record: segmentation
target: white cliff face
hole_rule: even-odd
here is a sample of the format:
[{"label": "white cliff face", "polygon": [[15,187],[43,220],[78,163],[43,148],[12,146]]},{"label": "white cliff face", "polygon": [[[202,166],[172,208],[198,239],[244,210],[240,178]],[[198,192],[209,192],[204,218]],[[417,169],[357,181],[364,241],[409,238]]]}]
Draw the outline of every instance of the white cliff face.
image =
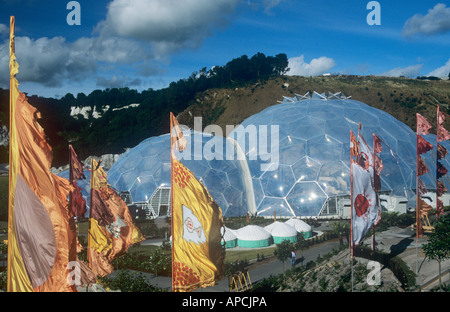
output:
[{"label": "white cliff face", "polygon": [[82,115],[84,119],[89,119],[89,115],[92,109],[91,107],[76,107],[72,106],[71,108],[71,112],[70,114],[73,118],[78,119],[78,115]]},{"label": "white cliff face", "polygon": [[[92,117],[96,119],[101,118],[103,114],[107,112],[110,108],[110,105],[105,105],[100,112],[97,112],[95,108],[92,111],[92,108],[88,106],[82,107],[71,106],[71,112],[70,114],[73,118],[78,119],[80,114],[82,115],[84,119],[89,119],[89,116],[92,115]],[[113,111],[117,111],[125,109],[138,107],[141,105],[137,103],[133,103],[122,107],[112,109]]]}]

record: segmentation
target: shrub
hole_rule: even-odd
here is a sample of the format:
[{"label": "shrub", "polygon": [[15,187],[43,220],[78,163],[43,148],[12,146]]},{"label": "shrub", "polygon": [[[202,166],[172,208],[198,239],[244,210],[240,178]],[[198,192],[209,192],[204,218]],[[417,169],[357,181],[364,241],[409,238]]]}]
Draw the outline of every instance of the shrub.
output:
[{"label": "shrub", "polygon": [[114,277],[105,277],[100,279],[101,284],[108,287],[112,290],[119,290],[123,292],[159,292],[164,290],[151,285],[142,273],[138,272],[132,272],[128,270],[119,270]]}]

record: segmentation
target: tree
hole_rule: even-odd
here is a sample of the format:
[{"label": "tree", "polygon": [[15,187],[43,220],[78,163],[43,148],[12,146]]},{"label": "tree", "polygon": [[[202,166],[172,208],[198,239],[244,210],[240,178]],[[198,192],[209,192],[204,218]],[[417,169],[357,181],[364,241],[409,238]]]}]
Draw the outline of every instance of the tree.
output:
[{"label": "tree", "polygon": [[[437,221],[434,226],[434,232],[430,234],[429,238],[427,243],[423,245],[423,250],[426,256],[430,260],[434,260],[438,261],[439,265],[439,274],[441,274],[441,261],[445,260],[450,258],[450,214],[445,215],[447,216],[440,217]],[[441,278],[440,281],[441,284]]]},{"label": "tree", "polygon": [[333,221],[335,222],[332,222],[333,234],[334,232],[337,236],[338,235],[339,241],[341,248],[343,245],[343,236],[346,235],[346,231],[347,232],[349,227],[348,224],[341,222],[337,221]]},{"label": "tree", "polygon": [[283,272],[285,269],[285,262],[291,257],[291,253],[294,248],[293,244],[287,240],[283,240],[280,244],[277,244],[277,247],[273,254],[277,257],[277,259],[281,261],[283,265]]},{"label": "tree", "polygon": [[171,257],[162,249],[164,248],[156,248],[151,254],[148,261],[146,263],[146,268],[150,270],[155,273],[156,279],[156,287],[158,284],[158,272],[160,272],[166,270],[170,267],[171,263]]}]

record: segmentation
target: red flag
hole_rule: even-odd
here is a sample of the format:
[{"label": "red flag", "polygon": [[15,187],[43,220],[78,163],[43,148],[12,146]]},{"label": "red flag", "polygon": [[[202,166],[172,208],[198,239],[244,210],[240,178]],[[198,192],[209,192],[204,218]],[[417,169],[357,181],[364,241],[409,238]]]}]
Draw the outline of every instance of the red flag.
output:
[{"label": "red flag", "polygon": [[380,176],[381,172],[383,169],[383,163],[381,159],[377,154],[382,152],[382,150],[381,139],[376,136],[377,135],[373,133],[373,138],[374,158],[374,162],[373,160],[374,168],[374,187],[375,191],[377,191],[381,190],[381,180]]},{"label": "red flag", "polygon": [[417,172],[417,176],[421,176],[428,172],[428,169],[422,158],[419,155],[418,157],[418,161]]},{"label": "red flag", "polygon": [[440,197],[446,192],[447,192],[447,188],[445,186],[441,181],[437,180],[436,184],[436,188],[437,196]]},{"label": "red flag", "polygon": [[438,124],[437,129],[437,141],[440,142],[450,139],[450,134],[443,126],[439,126]]},{"label": "red flag", "polygon": [[359,144],[357,141],[355,136],[351,130],[350,131],[350,151],[351,157],[357,157],[359,154]]},{"label": "red flag", "polygon": [[69,171],[70,169],[70,182],[83,179],[87,179],[86,178],[83,171],[83,164],[79,161],[78,157],[73,148],[72,145],[69,145],[70,154],[69,157],[70,162],[70,166]]},{"label": "red flag", "polygon": [[377,154],[381,153],[382,151],[381,139],[375,134],[373,134],[373,141],[374,153]]},{"label": "red flag", "polygon": [[448,152],[446,148],[442,145],[438,143],[437,146],[437,159],[443,159],[447,156]]},{"label": "red flag", "polygon": [[421,179],[419,178],[417,178],[418,188],[418,195],[421,196],[427,193],[428,192],[425,185]]},{"label": "red flag", "polygon": [[428,135],[431,128],[431,124],[427,121],[427,119],[418,113],[416,113],[417,119],[417,134],[424,135]]},{"label": "red flag", "polygon": [[417,152],[419,155],[422,154],[426,153],[431,150],[433,149],[433,148],[432,144],[425,140],[421,135],[417,135]]},{"label": "red flag", "polygon": [[443,202],[439,199],[437,199],[436,208],[436,217],[440,217],[439,216],[444,214],[443,206]]},{"label": "red flag", "polygon": [[446,167],[442,165],[438,160],[437,163],[437,179],[439,179],[446,174],[447,174],[448,171]]}]

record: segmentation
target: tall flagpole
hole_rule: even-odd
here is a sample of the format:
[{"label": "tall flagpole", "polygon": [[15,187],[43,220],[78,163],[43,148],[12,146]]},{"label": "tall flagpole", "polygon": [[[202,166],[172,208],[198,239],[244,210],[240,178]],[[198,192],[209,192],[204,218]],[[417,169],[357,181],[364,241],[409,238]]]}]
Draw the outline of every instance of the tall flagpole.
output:
[{"label": "tall flagpole", "polygon": [[174,239],[175,241],[174,232],[174,215],[173,194],[173,152],[174,144],[173,146],[174,141],[172,132],[173,128],[172,113],[170,113],[170,147],[171,175],[171,190],[170,194],[171,206],[171,228],[172,244],[171,248],[172,254],[171,252],[172,260],[172,292],[174,292]]},{"label": "tall flagpole", "polygon": [[418,274],[418,247],[419,227],[419,159],[418,144],[419,128],[417,114],[416,115],[416,163],[416,214],[416,249],[416,272],[414,273]]},{"label": "tall flagpole", "polygon": [[[350,235],[350,243],[349,241],[350,248],[350,252],[351,272],[351,281],[352,293],[353,291],[353,285],[354,281],[353,276],[353,163],[352,154],[350,150],[350,172],[351,192],[350,198],[351,204],[351,214]],[[352,139],[352,132],[350,129],[350,142]],[[358,133],[359,135],[359,131],[358,129]]]}]

